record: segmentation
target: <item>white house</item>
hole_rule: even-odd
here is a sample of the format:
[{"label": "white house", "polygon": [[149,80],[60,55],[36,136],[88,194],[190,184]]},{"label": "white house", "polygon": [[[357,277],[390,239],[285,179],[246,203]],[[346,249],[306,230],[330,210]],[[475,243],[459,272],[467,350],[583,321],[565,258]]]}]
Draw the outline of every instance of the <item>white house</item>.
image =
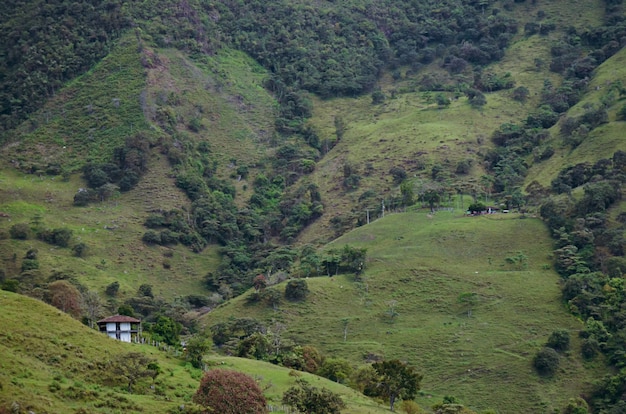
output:
[{"label": "white house", "polygon": [[115,315],[96,322],[100,331],[105,333],[110,337],[125,342],[137,341],[141,331],[141,321],[131,317],[123,315]]}]

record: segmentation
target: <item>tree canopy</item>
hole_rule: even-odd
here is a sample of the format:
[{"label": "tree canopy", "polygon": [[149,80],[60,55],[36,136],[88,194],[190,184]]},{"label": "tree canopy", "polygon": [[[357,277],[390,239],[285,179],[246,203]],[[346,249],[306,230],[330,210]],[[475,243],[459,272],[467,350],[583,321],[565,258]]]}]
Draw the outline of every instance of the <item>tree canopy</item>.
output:
[{"label": "tree canopy", "polygon": [[264,414],[268,412],[265,398],[260,388],[253,378],[240,372],[230,370],[218,369],[213,369],[205,373],[193,398],[194,402],[213,412],[224,414]]},{"label": "tree canopy", "polygon": [[374,378],[374,383],[367,386],[365,392],[370,395],[383,397],[389,401],[391,411],[393,411],[395,403],[398,399],[414,399],[420,388],[420,383],[422,379],[422,375],[416,372],[415,368],[396,359],[392,360],[375,362],[372,366],[376,374]]}]

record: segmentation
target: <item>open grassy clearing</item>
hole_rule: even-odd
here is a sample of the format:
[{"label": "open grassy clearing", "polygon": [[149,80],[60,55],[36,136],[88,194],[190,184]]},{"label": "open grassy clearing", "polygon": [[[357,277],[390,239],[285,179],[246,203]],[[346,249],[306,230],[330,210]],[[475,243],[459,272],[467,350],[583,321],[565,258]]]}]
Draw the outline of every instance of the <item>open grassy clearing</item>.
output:
[{"label": "open grassy clearing", "polygon": [[[149,135],[162,136],[157,115],[159,108],[170,108],[181,122],[175,127],[194,144],[204,140],[210,143],[215,159],[219,160],[218,174],[227,178],[236,165],[257,165],[264,153],[262,144],[272,137],[275,102],[261,86],[265,73],[257,64],[240,52],[226,50],[202,62],[192,61],[174,50],[145,51],[146,55],[159,65],[149,65],[146,76],[138,75],[127,86],[118,76],[131,76],[122,69],[131,68],[139,74],[143,73],[135,39],[125,38],[114,53],[93,70],[61,92],[52,107],[64,107],[68,112],[52,113],[50,122],[41,124],[19,144],[7,146],[5,162],[23,162],[16,154],[29,153],[36,143],[49,158],[27,157],[29,162],[42,166],[56,162],[71,172],[74,164],[90,156],[88,147],[73,151],[73,141],[90,143],[80,133],[83,124],[91,117],[81,105],[85,99],[91,99],[94,85],[100,85],[96,109],[107,114],[113,109],[132,118],[120,120],[129,130],[116,131],[116,140],[108,139],[104,129],[94,132],[94,143],[104,155],[123,142],[126,135],[152,124]],[[148,170],[136,188],[106,201],[81,208],[73,207],[73,198],[78,189],[87,186],[78,174],[71,174],[66,182],[59,177],[20,173],[7,166],[0,177],[0,210],[11,217],[1,219],[0,228],[7,230],[15,223],[32,223],[36,218],[44,228],[67,228],[73,231],[73,244],[80,242],[87,244],[90,253],[84,258],[73,257],[70,249],[59,249],[33,239],[25,241],[0,240],[0,251],[9,275],[18,274],[21,259],[30,247],[38,248],[42,275],[47,278],[53,270],[72,273],[89,288],[102,292],[108,284],[118,280],[122,296],[132,296],[140,284],[153,284],[154,293],[168,300],[180,295],[207,293],[201,278],[217,266],[219,261],[216,248],[210,246],[201,254],[193,253],[183,246],[163,247],[145,245],[140,239],[147,229],[142,225],[149,214],[156,211],[188,208],[189,200],[176,186],[167,158],[154,149],[148,164]],[[251,190],[245,180],[235,181],[240,201],[249,197]],[[197,133],[186,128],[193,117],[199,117],[200,127]],[[55,143],[53,137],[65,134],[72,142]],[[116,109],[109,96],[120,96],[120,107]],[[112,128],[117,118],[107,115],[105,124]],[[45,107],[34,119],[45,117],[51,109]]]},{"label": "open grassy clearing", "polygon": [[[148,74],[148,91],[145,108],[146,116],[156,123],[163,122],[164,112],[170,124],[164,126],[173,130],[175,139],[182,142],[176,145],[196,146],[201,142],[209,142],[212,159],[217,161],[217,174],[224,179],[232,176],[237,166],[244,165],[254,169],[266,154],[266,146],[274,137],[273,121],[276,109],[276,101],[262,86],[267,74],[264,69],[242,52],[224,48],[215,55],[192,59],[177,50],[169,49],[158,49],[154,51],[158,63]],[[234,182],[239,200],[247,199],[251,194],[251,187],[244,178]]]},{"label": "open grassy clearing", "polygon": [[[259,319],[282,321],[288,325],[287,334],[300,343],[316,345],[328,356],[349,358],[354,364],[363,364],[367,355],[404,359],[424,373],[420,404],[428,407],[451,393],[473,409],[493,408],[503,412],[544,412],[563,406],[569,398],[579,395],[593,378],[594,370],[581,363],[576,333],[583,325],[567,313],[561,303],[557,275],[550,269],[551,242],[541,222],[533,218],[522,219],[516,215],[497,215],[481,217],[463,217],[441,212],[430,218],[424,213],[394,214],[352,231],[331,244],[337,248],[347,244],[368,249],[368,264],[362,282],[355,282],[351,276],[308,278],[311,293],[305,302],[295,304],[284,302],[278,312],[259,306],[248,306],[241,297],[207,315],[204,320],[208,325],[235,315],[252,315]],[[574,342],[572,351],[561,359],[561,372],[552,380],[542,380],[532,369],[532,359],[555,327],[569,329]],[[458,300],[462,293],[475,293],[477,300],[470,308]],[[343,318],[349,318],[347,341],[343,341]],[[526,258],[517,264],[510,264],[508,259],[520,255]],[[397,316],[389,317],[392,306]]]}]

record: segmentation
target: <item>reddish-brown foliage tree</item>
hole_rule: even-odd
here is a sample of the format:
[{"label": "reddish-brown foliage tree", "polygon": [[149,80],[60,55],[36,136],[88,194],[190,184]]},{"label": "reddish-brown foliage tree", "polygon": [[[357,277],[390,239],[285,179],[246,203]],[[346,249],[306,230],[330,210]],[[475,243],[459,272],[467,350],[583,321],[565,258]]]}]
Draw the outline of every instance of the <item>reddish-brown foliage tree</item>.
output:
[{"label": "reddish-brown foliage tree", "polygon": [[50,304],[67,313],[75,317],[79,316],[81,312],[81,294],[75,286],[65,280],[58,280],[48,284],[48,292],[50,300]]},{"label": "reddish-brown foliage tree", "polygon": [[235,371],[219,369],[215,369],[207,372],[202,379],[200,385],[193,398],[194,402],[208,409],[212,412],[224,414],[264,414],[268,412],[265,398],[257,383],[248,375]]}]

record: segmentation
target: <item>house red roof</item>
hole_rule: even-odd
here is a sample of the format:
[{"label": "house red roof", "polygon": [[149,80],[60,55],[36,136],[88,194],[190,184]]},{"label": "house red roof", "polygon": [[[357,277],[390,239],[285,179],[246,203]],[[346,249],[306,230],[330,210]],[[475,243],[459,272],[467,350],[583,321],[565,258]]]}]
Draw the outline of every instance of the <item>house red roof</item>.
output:
[{"label": "house red roof", "polygon": [[111,322],[118,323],[138,323],[142,322],[138,319],[129,316],[121,315],[116,315],[97,321],[98,325],[100,323],[107,323]]}]

